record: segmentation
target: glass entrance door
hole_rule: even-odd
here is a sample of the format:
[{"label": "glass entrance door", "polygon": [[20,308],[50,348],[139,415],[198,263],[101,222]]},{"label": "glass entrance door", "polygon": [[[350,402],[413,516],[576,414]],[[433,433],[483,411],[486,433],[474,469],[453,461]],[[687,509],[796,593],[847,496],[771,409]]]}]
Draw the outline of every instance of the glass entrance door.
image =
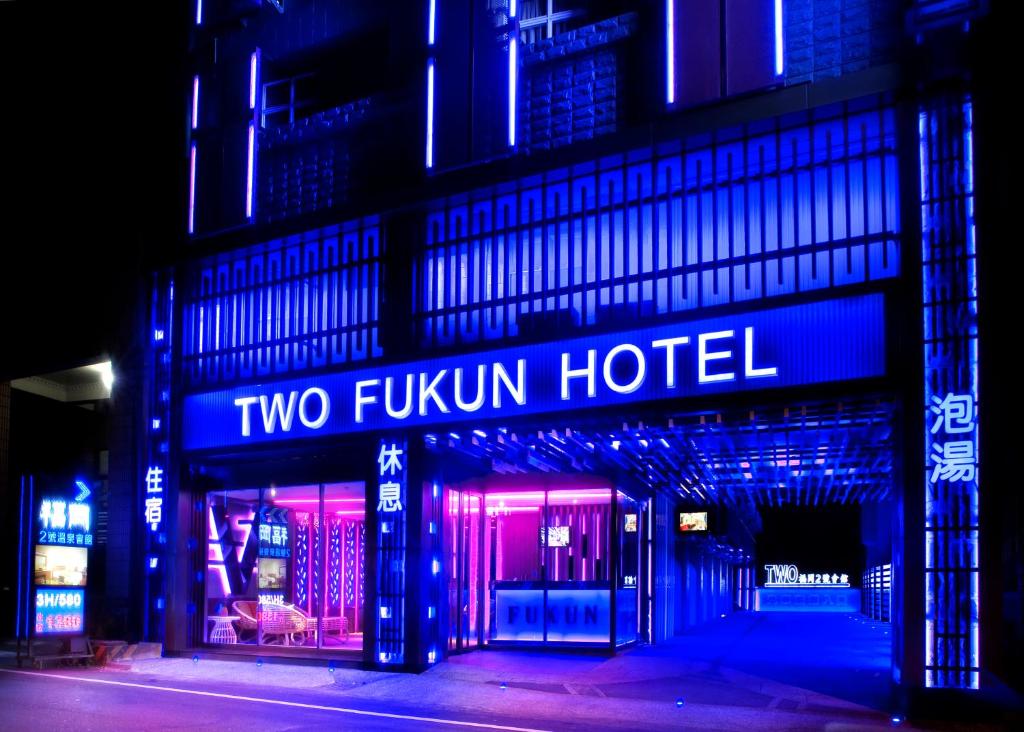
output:
[{"label": "glass entrance door", "polygon": [[483,548],[483,503],[481,494],[470,491],[449,490],[449,495],[446,540],[446,551],[449,574],[449,649],[453,651],[464,650],[478,647],[481,639],[482,554]]}]

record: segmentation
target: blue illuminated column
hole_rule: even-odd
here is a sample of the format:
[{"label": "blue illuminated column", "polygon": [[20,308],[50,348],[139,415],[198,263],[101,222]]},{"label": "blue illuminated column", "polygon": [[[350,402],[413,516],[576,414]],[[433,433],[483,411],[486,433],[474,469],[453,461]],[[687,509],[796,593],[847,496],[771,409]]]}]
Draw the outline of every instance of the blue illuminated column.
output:
[{"label": "blue illuminated column", "polygon": [[374,661],[380,664],[400,665],[405,662],[406,561],[408,449],[404,439],[381,439],[378,446],[376,475],[377,479],[377,604]]},{"label": "blue illuminated column", "polygon": [[173,316],[174,284],[169,272],[154,273],[151,291],[147,359],[147,395],[144,425],[144,460],[139,480],[140,502],[140,519],[144,525],[141,549],[146,573],[143,621],[143,637],[150,641],[162,641],[164,637],[164,612],[166,604],[166,562],[169,531],[167,521],[171,513],[171,480],[169,452]]},{"label": "blue illuminated column", "polygon": [[436,32],[436,0],[428,0],[429,4],[428,11],[427,43],[429,51],[427,62],[426,101],[426,136],[425,167],[430,170],[434,164],[434,107],[435,85],[435,54],[434,56]]},{"label": "blue illuminated column", "polygon": [[247,155],[245,204],[246,218],[249,222],[253,222],[255,211],[255,179],[257,164],[257,143],[256,136],[260,123],[262,104],[260,89],[261,57],[260,49],[258,48],[250,55],[249,70],[249,92],[248,97],[251,116],[247,130]]},{"label": "blue illuminated column", "polygon": [[924,381],[925,551],[925,686],[979,689],[980,654],[979,455],[978,410],[978,300],[974,214],[972,108],[969,97],[940,98],[919,111],[919,123],[923,288]]},{"label": "blue illuminated column", "polygon": [[510,0],[509,11],[508,38],[508,146],[513,148],[516,144],[517,82],[517,47],[519,31],[517,13],[517,0]]}]

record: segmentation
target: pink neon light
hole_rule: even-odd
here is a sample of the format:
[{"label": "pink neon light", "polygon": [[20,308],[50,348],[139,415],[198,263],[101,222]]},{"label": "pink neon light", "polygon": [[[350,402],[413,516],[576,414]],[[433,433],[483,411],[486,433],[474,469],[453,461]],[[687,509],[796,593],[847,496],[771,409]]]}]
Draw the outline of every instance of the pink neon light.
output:
[{"label": "pink neon light", "polygon": [[[552,490],[548,492],[549,499],[557,498],[566,499],[611,499],[611,490]],[[543,501],[546,491],[518,491],[514,492],[487,493],[484,498],[488,501],[496,499],[530,499]]]}]

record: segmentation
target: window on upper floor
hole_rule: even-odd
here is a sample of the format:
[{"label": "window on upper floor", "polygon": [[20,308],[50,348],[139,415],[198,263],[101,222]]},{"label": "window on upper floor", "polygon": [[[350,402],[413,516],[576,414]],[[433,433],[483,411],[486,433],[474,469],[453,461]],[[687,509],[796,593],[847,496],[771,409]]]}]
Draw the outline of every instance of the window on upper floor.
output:
[{"label": "window on upper floor", "polygon": [[559,33],[575,28],[589,15],[590,5],[586,0],[521,0],[518,12],[520,17],[519,26],[521,43],[527,44],[546,38],[550,38]]},{"label": "window on upper floor", "polygon": [[306,115],[314,104],[315,75],[311,73],[303,73],[269,82],[263,84],[263,97],[261,127],[274,127],[287,124],[294,124],[296,119],[300,119]]}]

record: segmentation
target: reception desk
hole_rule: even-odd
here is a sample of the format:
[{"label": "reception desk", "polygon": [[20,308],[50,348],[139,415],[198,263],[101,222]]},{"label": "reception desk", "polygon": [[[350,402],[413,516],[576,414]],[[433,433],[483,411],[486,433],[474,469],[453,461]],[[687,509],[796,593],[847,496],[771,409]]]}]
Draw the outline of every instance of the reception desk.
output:
[{"label": "reception desk", "polygon": [[860,589],[844,587],[793,586],[795,587],[756,587],[754,607],[755,611],[768,612],[838,612],[847,613],[860,611]]},{"label": "reception desk", "polygon": [[495,614],[492,641],[505,642],[601,643],[608,644],[611,638],[610,585],[605,582],[496,582],[493,591]]}]

